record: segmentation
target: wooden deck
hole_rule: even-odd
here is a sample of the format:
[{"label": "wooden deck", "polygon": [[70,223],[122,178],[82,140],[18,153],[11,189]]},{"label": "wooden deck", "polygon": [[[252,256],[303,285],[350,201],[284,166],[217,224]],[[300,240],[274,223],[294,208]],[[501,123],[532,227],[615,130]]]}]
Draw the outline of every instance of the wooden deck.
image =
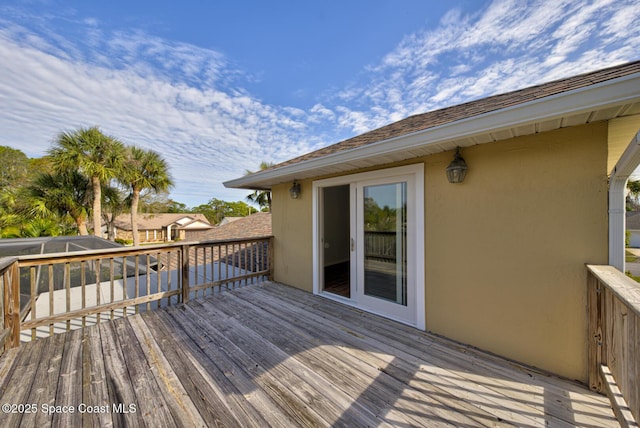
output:
[{"label": "wooden deck", "polygon": [[0,414],[0,426],[186,426],[349,426],[421,426],[618,427],[607,398],[593,393],[581,385],[541,373],[431,335],[279,284],[268,283],[233,290],[182,305],[145,313],[32,342],[7,352],[0,360],[0,403],[16,405]]}]

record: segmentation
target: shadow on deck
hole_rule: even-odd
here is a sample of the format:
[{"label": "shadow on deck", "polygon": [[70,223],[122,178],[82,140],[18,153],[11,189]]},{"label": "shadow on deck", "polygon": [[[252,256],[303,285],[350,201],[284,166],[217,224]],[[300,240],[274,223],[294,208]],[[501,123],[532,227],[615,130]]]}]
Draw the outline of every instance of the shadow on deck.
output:
[{"label": "shadow on deck", "polygon": [[591,392],[585,387],[478,351],[444,339],[279,284],[267,283],[229,291],[174,307],[144,313],[36,341],[8,351],[0,360],[0,402],[23,406],[0,413],[0,426],[251,426],[421,426],[618,427],[607,398]]}]

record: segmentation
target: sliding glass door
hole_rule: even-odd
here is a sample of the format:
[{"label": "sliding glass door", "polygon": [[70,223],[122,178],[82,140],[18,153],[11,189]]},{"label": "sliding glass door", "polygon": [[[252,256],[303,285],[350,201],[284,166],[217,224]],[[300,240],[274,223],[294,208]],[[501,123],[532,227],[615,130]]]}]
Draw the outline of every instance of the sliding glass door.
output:
[{"label": "sliding glass door", "polygon": [[368,311],[420,327],[424,326],[424,289],[423,242],[423,181],[422,164],[319,181],[315,183],[316,223],[317,233],[314,237],[316,252],[314,258],[316,271],[314,292],[338,299]]}]

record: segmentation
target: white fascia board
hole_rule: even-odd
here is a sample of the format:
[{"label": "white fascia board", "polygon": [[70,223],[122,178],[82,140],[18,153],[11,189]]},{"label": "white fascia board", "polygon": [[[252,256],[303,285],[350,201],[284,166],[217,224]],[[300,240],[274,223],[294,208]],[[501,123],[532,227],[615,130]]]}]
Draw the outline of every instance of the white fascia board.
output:
[{"label": "white fascia board", "polygon": [[409,150],[485,133],[581,113],[628,103],[640,99],[640,72],[632,75],[610,80],[586,87],[553,95],[536,100],[497,110],[408,134],[317,158],[224,182],[224,187],[239,188],[263,187],[264,183],[310,170],[361,160],[371,157]]}]

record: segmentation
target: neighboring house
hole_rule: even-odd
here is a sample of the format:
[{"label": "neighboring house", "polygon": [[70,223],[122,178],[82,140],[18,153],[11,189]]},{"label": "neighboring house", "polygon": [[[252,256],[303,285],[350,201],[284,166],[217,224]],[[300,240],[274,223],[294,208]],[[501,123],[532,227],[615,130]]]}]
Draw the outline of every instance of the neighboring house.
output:
[{"label": "neighboring house", "polygon": [[[206,218],[203,214],[187,213],[144,213],[138,215],[138,230],[141,243],[152,243],[180,240],[196,241],[200,239],[201,234],[213,228]],[[120,214],[115,221],[115,239],[133,240],[131,220],[130,214]]]},{"label": "neighboring house", "polygon": [[[640,62],[634,62],[410,117],[258,172],[226,182],[226,187],[271,190],[274,244],[274,276],[275,280],[469,344],[585,383],[587,379],[587,263],[624,267],[624,182],[640,160]],[[469,170],[462,183],[450,184],[447,172],[458,146]]]},{"label": "neighboring house", "polygon": [[629,247],[640,248],[640,211],[630,211],[626,213],[626,231],[630,233]]},{"label": "neighboring house", "polygon": [[271,213],[267,213],[259,212],[246,217],[232,217],[233,221],[222,222],[217,226],[205,232],[201,236],[202,241],[235,239],[252,238],[270,236],[272,232]]}]

